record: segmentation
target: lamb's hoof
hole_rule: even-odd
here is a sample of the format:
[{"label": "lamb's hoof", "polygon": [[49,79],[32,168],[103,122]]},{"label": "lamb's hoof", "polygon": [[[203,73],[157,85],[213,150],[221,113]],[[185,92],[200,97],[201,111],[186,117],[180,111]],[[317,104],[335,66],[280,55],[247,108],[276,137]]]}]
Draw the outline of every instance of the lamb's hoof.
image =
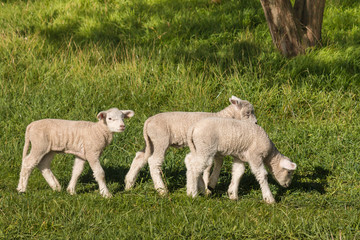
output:
[{"label": "lamb's hoof", "polygon": [[107,190],[109,189],[104,189],[100,191],[100,195],[101,193],[102,197],[107,198],[111,198],[112,196],[112,194]]},{"label": "lamb's hoof", "polygon": [[127,183],[125,185],[125,190],[127,191],[132,189],[134,185],[135,184]]},{"label": "lamb's hoof", "polygon": [[272,197],[265,197],[264,200],[267,204],[274,204],[275,203],[275,199]]},{"label": "lamb's hoof", "polygon": [[238,198],[237,194],[236,194],[232,192],[228,192],[228,196],[230,200],[237,201],[238,199]]},{"label": "lamb's hoof", "polygon": [[112,198],[112,194],[110,193],[105,193],[107,194],[103,194],[101,195],[105,198]]},{"label": "lamb's hoof", "polygon": [[159,195],[163,197],[168,195],[168,190],[166,189],[157,189],[157,191],[159,194]]},{"label": "lamb's hoof", "polygon": [[213,192],[209,189],[206,189],[205,192],[205,196],[210,196],[212,193]]},{"label": "lamb's hoof", "polygon": [[74,189],[68,188],[67,187],[67,192],[71,195],[76,195],[76,191]]},{"label": "lamb's hoof", "polygon": [[25,189],[21,187],[17,187],[16,190],[17,190],[19,194],[24,193],[25,193],[26,190]]}]

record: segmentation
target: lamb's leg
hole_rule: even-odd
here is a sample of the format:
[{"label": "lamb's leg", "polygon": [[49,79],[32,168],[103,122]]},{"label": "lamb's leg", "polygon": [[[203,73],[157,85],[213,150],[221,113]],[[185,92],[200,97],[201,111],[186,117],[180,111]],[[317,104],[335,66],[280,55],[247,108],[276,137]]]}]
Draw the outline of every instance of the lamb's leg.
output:
[{"label": "lamb's leg", "polygon": [[134,185],[136,181],[136,179],[142,167],[143,168],[146,164],[148,159],[145,159],[144,156],[145,153],[143,149],[142,151],[137,152],[135,157],[132,162],[131,166],[126,176],[125,177],[125,190],[127,190],[131,189]]},{"label": "lamb's leg", "polygon": [[223,157],[224,156],[216,155],[214,161],[214,165],[213,170],[208,181],[208,188],[214,189],[218,181],[220,174],[221,168],[223,164]]},{"label": "lamb's leg", "polygon": [[74,167],[73,165],[72,175],[71,179],[67,188],[67,191],[72,195],[76,194],[75,187],[76,189],[76,184],[84,168],[86,161],[80,158],[76,157],[74,161]]},{"label": "lamb's leg", "polygon": [[201,179],[202,179],[201,174],[201,172],[196,169],[193,168],[195,167],[191,167],[190,173],[186,176],[189,176],[190,183],[189,187],[190,191],[188,194],[189,196],[196,197],[199,193],[200,178]]},{"label": "lamb's leg", "polygon": [[190,153],[186,155],[185,160],[185,164],[187,169],[186,174],[186,180],[187,180],[186,184],[187,194],[188,196],[192,196],[194,191],[195,191],[195,186],[197,186],[194,181],[192,171],[192,162],[191,164],[192,158],[192,154]]},{"label": "lamb's leg", "polygon": [[190,188],[192,191],[192,197],[195,197],[200,193],[206,194],[204,179],[203,181],[202,173],[203,174],[205,169],[206,169],[213,164],[213,157],[209,156],[210,157],[203,157],[199,155],[195,156],[192,156],[191,160],[188,164],[191,171],[190,176],[189,174],[192,184]]},{"label": "lamb's leg", "polygon": [[22,160],[22,164],[21,168],[19,181],[17,189],[18,192],[25,192],[28,183],[29,177],[33,169],[38,165],[41,160],[46,154],[47,153],[41,150],[43,149],[37,149],[33,145],[33,147],[28,155]]},{"label": "lamb's leg", "polygon": [[[274,203],[275,201],[268,184],[267,176],[267,172],[261,158],[257,161],[249,161],[249,163],[251,170],[255,176],[260,185],[260,186],[262,193],[263,198],[266,203]],[[254,159],[253,159],[251,160],[256,160]]]},{"label": "lamb's leg", "polygon": [[61,191],[61,186],[60,184],[52,172],[50,168],[52,159],[55,155],[55,153],[53,152],[48,152],[50,153],[46,154],[37,166],[41,172],[43,176],[51,188],[55,191]]},{"label": "lamb's leg", "polygon": [[154,150],[153,154],[149,159],[148,161],[150,170],[151,177],[152,177],[155,189],[162,195],[166,195],[168,192],[167,188],[164,183],[162,179],[161,172],[161,167],[164,161],[165,155],[166,149],[167,151],[167,146],[162,146],[157,145],[159,146],[154,146]]},{"label": "lamb's leg", "polygon": [[105,178],[105,173],[103,169],[100,164],[98,157],[88,157],[88,159],[87,159],[91,168],[93,172],[94,177],[98,184],[100,193],[103,197],[108,198],[112,197],[112,196],[108,189],[106,185]]},{"label": "lamb's leg", "polygon": [[209,182],[210,174],[212,166],[211,165],[205,169],[203,174],[203,178],[202,176],[204,184],[206,193],[204,194],[209,195],[211,194],[211,189],[210,191],[208,184],[209,186]]},{"label": "lamb's leg", "polygon": [[245,171],[245,166],[243,162],[238,159],[234,159],[233,165],[232,168],[232,179],[228,189],[228,195],[231,200],[237,200],[238,198],[238,190],[240,181]]}]

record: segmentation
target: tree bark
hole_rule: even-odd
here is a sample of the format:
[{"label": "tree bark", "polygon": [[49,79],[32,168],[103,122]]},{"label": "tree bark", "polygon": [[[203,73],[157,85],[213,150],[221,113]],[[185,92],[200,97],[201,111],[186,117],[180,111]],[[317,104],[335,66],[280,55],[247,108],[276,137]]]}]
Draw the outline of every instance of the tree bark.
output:
[{"label": "tree bark", "polygon": [[276,46],[285,57],[292,57],[304,53],[306,48],[314,46],[320,42],[321,38],[321,32],[323,15],[325,4],[325,0],[296,0],[293,8],[290,1],[291,0],[260,0],[263,8],[264,12],[273,41]]}]

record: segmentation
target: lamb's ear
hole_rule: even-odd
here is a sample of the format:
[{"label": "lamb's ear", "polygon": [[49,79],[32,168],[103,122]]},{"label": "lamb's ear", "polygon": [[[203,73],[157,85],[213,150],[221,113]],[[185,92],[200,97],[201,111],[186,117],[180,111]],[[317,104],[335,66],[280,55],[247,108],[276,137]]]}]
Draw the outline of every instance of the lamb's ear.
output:
[{"label": "lamb's ear", "polygon": [[281,159],[280,162],[280,167],[281,167],[288,170],[295,170],[297,166],[296,164],[287,159]]},{"label": "lamb's ear", "polygon": [[229,98],[230,103],[234,105],[240,105],[241,101],[241,99],[236,97],[237,96],[231,96],[233,97]]},{"label": "lamb's ear", "polygon": [[97,117],[99,121],[106,118],[107,113],[105,111],[101,111],[103,112],[98,113]]},{"label": "lamb's ear", "polygon": [[133,112],[135,111],[129,110],[121,110],[124,115],[124,118],[129,118],[133,117],[135,113]]}]

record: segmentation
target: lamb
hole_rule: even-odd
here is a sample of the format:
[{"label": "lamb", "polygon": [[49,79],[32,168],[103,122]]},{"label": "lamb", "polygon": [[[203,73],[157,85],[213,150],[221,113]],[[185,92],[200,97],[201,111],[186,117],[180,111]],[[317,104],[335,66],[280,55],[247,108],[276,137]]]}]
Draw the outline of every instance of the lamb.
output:
[{"label": "lamb", "polygon": [[[25,141],[20,178],[17,191],[21,193],[26,191],[29,177],[33,169],[37,166],[45,179],[52,189],[56,191],[60,191],[61,187],[58,181],[50,169],[51,161],[56,153],[67,153],[75,155],[75,159],[71,179],[69,184],[67,190],[71,195],[76,194],[75,189],[76,183],[83,170],[85,163],[87,160],[99,185],[100,193],[102,196],[107,198],[112,196],[106,185],[104,171],[100,165],[99,158],[104,148],[111,143],[113,137],[113,133],[125,131],[124,118],[131,118],[135,113],[131,110],[120,110],[116,108],[112,108],[108,110],[100,112],[97,116],[99,122],[75,121],[56,119],[44,119],[32,122],[27,127],[25,135]],[[29,146],[31,142],[31,152],[27,155]]]},{"label": "lamb", "polygon": [[[161,195],[165,195],[168,191],[161,177],[161,166],[165,158],[165,154],[169,146],[181,148],[187,146],[187,132],[191,125],[204,118],[216,116],[239,119],[248,119],[256,124],[257,120],[254,114],[254,106],[247,101],[233,96],[229,100],[231,104],[221,111],[216,113],[202,112],[167,112],[158,114],[148,118],[144,124],[143,133],[146,145],[144,150],[137,152],[135,157],[131,165],[130,169],[125,178],[125,189],[128,190],[134,186],[136,178],[142,167],[148,162],[150,169],[150,173],[154,183],[155,188]],[[215,163],[213,172],[210,178],[212,180],[209,184],[210,187],[214,187],[218,178],[223,160],[220,156]],[[208,183],[208,182],[211,165],[204,175],[205,182]]]},{"label": "lamb", "polygon": [[212,164],[216,155],[219,154],[222,156],[230,155],[234,158],[232,170],[232,179],[228,191],[229,198],[233,200],[238,200],[238,189],[240,180],[245,171],[245,167],[244,163],[248,163],[259,184],[262,191],[263,199],[268,203],[274,203],[275,201],[268,185],[266,166],[275,179],[281,186],[286,187],[290,185],[293,173],[297,166],[295,163],[291,162],[289,158],[281,154],[270,139],[264,130],[259,125],[246,121],[241,121],[233,119],[219,118],[207,118],[197,122],[189,129],[188,136],[188,143],[191,152],[186,156],[185,161],[187,169],[187,195],[194,197],[198,195],[199,191],[204,193],[205,189],[203,180],[200,176],[206,168]]}]

